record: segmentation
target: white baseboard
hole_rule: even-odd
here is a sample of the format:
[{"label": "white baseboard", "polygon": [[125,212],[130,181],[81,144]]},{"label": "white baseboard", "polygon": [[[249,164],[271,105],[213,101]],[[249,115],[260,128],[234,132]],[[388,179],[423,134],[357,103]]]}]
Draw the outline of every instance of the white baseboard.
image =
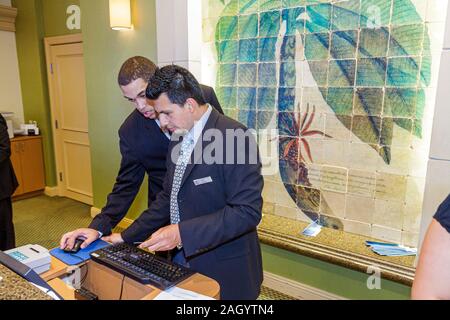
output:
[{"label": "white baseboard", "polygon": [[301,300],[347,300],[347,299],[313,287],[308,286],[303,284],[268,272],[264,272],[264,280],[263,284],[264,286],[292,297]]},{"label": "white baseboard", "polygon": [[95,207],[91,207],[90,214],[92,218],[96,218],[94,217],[101,213],[101,209],[99,209]]},{"label": "white baseboard", "polygon": [[44,194],[49,197],[52,197],[59,196],[59,192],[58,187],[45,187]]}]

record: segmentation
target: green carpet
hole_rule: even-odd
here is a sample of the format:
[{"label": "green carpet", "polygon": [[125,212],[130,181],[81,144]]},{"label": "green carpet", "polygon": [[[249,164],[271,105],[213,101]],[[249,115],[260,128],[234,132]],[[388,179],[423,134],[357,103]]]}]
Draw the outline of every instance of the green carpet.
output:
[{"label": "green carpet", "polygon": [[34,198],[18,201],[13,203],[13,212],[16,237],[16,245],[20,246],[28,244],[37,244],[50,249],[58,246],[62,235],[77,228],[87,227],[92,219],[90,216],[90,207],[86,205],[67,198],[40,196]]},{"label": "green carpet", "polygon": [[262,286],[260,295],[257,300],[298,300],[293,297],[287,295],[264,286]]}]

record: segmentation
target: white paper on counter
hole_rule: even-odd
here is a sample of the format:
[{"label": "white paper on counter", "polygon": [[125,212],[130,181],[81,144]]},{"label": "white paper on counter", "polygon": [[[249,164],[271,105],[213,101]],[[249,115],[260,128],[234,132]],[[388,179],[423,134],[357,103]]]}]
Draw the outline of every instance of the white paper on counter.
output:
[{"label": "white paper on counter", "polygon": [[212,298],[195,292],[183,289],[177,287],[173,287],[165,291],[163,291],[157,296],[156,296],[154,300],[216,300]]}]

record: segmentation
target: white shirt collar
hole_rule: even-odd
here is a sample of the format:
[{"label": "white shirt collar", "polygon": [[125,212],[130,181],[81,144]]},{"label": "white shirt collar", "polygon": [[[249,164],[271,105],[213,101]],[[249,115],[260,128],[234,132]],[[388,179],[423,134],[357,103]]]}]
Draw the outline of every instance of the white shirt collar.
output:
[{"label": "white shirt collar", "polygon": [[212,111],[212,107],[208,103],[208,108],[207,110],[199,120],[200,121],[196,121],[193,127],[187,134],[186,137],[188,137],[192,138],[194,142],[194,146],[196,145],[198,140],[201,135],[204,128],[210,116]]},{"label": "white shirt collar", "polygon": [[162,129],[161,126],[160,122],[158,118],[156,118],[154,119],[157,124],[161,130],[170,141],[171,137],[169,133],[170,132],[166,132],[168,131]]}]

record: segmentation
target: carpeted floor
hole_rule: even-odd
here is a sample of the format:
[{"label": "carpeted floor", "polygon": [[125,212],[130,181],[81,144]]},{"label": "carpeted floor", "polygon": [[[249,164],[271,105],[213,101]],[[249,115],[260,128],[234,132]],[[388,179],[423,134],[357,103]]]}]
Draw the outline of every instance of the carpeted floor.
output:
[{"label": "carpeted floor", "polygon": [[295,298],[282,293],[269,288],[264,286],[261,287],[261,292],[259,297],[258,300],[297,300]]},{"label": "carpeted floor", "polygon": [[[34,198],[13,202],[14,221],[16,236],[16,242],[17,246],[29,244],[39,244],[46,248],[53,248],[58,246],[61,236],[67,232],[78,228],[87,227],[92,219],[90,215],[90,206],[67,198],[40,196]],[[293,298],[263,286],[258,300],[293,300]],[[114,231],[121,232],[118,228]]]},{"label": "carpeted floor", "polygon": [[33,198],[19,201],[13,203],[13,211],[16,236],[16,245],[20,246],[28,244],[39,244],[46,248],[52,248],[58,246],[61,236],[65,233],[74,229],[82,227],[87,227],[92,219],[90,216],[90,206],[65,198],[56,197],[52,198],[43,196]]}]

